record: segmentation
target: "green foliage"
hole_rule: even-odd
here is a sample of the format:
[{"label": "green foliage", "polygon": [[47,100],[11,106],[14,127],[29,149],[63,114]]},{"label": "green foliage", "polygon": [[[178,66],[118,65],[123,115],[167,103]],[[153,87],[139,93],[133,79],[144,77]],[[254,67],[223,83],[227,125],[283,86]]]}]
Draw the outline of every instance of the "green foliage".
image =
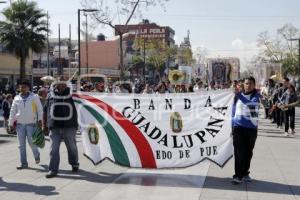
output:
[{"label": "green foliage", "polygon": [[191,66],[194,62],[192,51],[190,48],[185,48],[181,50],[178,54],[178,59],[179,59],[181,63],[179,64]]},{"label": "green foliage", "polygon": [[142,52],[139,56],[142,60],[143,56],[144,50],[145,47],[146,55],[146,64],[150,66],[152,66],[158,70],[162,69],[168,59],[175,59],[177,52],[176,48],[172,48],[167,46],[167,44],[158,39],[145,39],[137,38],[134,43],[134,46],[136,50],[140,50]]},{"label": "green foliage", "polygon": [[259,34],[257,39],[258,45],[262,50],[259,57],[264,60],[276,63],[282,63],[282,73],[285,75],[296,75],[298,66],[298,59],[297,57],[298,51],[297,47],[298,45],[296,41],[291,41],[291,39],[297,38],[299,34],[299,30],[291,24],[287,24],[282,27],[278,29],[276,37],[271,38],[268,32],[266,31]]}]

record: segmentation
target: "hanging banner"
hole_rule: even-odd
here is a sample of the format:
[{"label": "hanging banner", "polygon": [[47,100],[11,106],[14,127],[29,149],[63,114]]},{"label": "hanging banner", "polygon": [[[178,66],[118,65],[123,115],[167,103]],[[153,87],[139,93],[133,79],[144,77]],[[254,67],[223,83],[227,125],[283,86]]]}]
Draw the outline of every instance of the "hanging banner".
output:
[{"label": "hanging banner", "polygon": [[148,95],[144,94],[140,95],[120,94],[80,93],[73,94],[78,113],[78,119],[81,129],[84,149],[84,153],[94,164],[98,164],[103,160],[107,158],[120,165],[129,167],[146,168],[174,168],[191,166],[198,163],[207,158],[219,165],[222,166],[231,158],[233,151],[231,132],[231,108],[233,101],[234,92],[227,90],[221,91],[212,91],[201,93],[170,94]]}]

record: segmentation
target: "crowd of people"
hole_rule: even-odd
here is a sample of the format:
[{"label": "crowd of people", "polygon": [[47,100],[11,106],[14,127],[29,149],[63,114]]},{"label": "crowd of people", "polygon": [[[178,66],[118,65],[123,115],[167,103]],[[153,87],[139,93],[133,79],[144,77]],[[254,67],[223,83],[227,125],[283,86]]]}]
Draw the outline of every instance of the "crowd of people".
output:
[{"label": "crowd of people", "polygon": [[[27,141],[32,151],[36,163],[40,164],[40,153],[38,147],[33,142],[33,135],[36,129],[39,128],[43,130],[43,134],[49,135],[51,143],[50,148],[50,153],[49,172],[45,177],[50,178],[54,177],[58,174],[60,160],[59,149],[62,140],[64,140],[68,151],[69,162],[72,167],[72,172],[77,172],[79,169],[78,154],[76,140],[76,134],[78,129],[77,114],[74,102],[70,93],[70,89],[65,82],[58,82],[50,87],[41,87],[36,93],[32,92],[30,81],[24,80],[18,83],[18,91],[16,95],[9,94],[1,95],[2,99],[1,103],[3,111],[3,115],[8,133],[16,133],[19,144],[20,164],[17,168],[18,170],[27,169],[28,167],[26,145],[26,141]],[[73,106],[65,106],[66,103]],[[68,118],[69,114],[73,117]]]},{"label": "crowd of people", "polygon": [[[35,128],[40,127],[45,134],[49,134],[51,143],[50,148],[50,152],[49,173],[45,176],[49,179],[58,175],[60,158],[59,149],[62,140],[64,140],[67,148],[69,160],[73,172],[79,171],[78,152],[76,142],[76,133],[78,128],[77,113],[74,102],[71,95],[71,89],[65,81],[59,81],[55,83],[50,87],[45,87],[35,88],[35,93],[31,91],[31,84],[25,80],[19,83],[18,93],[15,96],[11,94],[0,95],[0,103],[2,107],[6,126],[9,133],[17,133],[19,143],[20,159],[21,165],[16,168],[20,170],[28,168],[26,149],[26,138],[31,148],[37,165],[40,161],[40,156],[39,149],[32,143],[32,136]],[[251,181],[249,174],[250,165],[257,136],[257,132],[259,111],[259,106],[262,102],[265,112],[265,118],[270,119],[272,123],[276,124],[278,128],[284,128],[284,132],[286,136],[295,135],[295,108],[300,102],[297,98],[297,92],[295,88],[287,77],[281,82],[276,82],[271,79],[260,90],[256,89],[256,83],[254,77],[249,77],[243,80],[234,80],[230,87],[235,93],[232,115],[232,127],[235,162],[235,174],[233,177],[233,183],[238,184],[243,180],[247,181]],[[210,90],[228,89],[230,84],[223,84],[223,85],[211,83],[209,86],[198,80],[194,84],[186,85],[174,85],[167,81],[163,81],[154,86],[137,81],[133,84],[126,82],[121,82],[113,85],[107,84],[103,81],[99,81],[94,83],[86,81],[82,82],[80,86],[80,90],[86,92],[94,92],[107,93],[111,92],[120,93],[134,93],[153,94],[198,92]],[[63,106],[67,102],[70,106]],[[72,113],[72,117],[67,117]]]},{"label": "crowd of people", "polygon": [[81,84],[80,90],[86,92],[95,92],[118,93],[126,93],[147,94],[151,94],[160,93],[158,94],[167,93],[180,93],[195,92],[199,90],[207,90],[210,88],[206,85],[204,85],[202,81],[195,81],[195,83],[191,84],[183,84],[175,85],[170,83],[170,81],[162,81],[157,84],[154,84],[150,85],[149,83],[145,83],[139,80],[135,80],[134,82],[130,82],[126,81],[122,82],[117,82],[113,84],[105,84],[104,81],[97,82],[93,83],[92,82],[84,81]]},{"label": "crowd of people", "polygon": [[298,99],[297,95],[297,91],[294,85],[290,82],[289,78],[284,78],[284,80],[280,82],[277,82],[272,79],[269,79],[265,86],[261,90],[262,99],[262,103],[264,107],[265,118],[270,119],[273,124],[277,126],[277,128],[283,129],[286,136],[295,135],[295,106],[297,105]]}]

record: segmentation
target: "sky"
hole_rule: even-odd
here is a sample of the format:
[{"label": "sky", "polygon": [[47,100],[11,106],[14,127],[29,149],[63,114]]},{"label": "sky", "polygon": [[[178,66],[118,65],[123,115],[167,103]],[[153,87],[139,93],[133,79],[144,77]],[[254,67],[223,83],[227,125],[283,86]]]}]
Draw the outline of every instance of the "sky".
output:
[{"label": "sky", "polygon": [[[151,7],[142,12],[143,17],[162,26],[169,26],[175,30],[175,39],[178,44],[185,38],[189,29],[193,51],[199,47],[203,47],[207,48],[210,56],[235,56],[240,58],[243,64],[258,52],[256,44],[257,35],[263,31],[268,31],[272,34],[275,34],[277,29],[287,23],[291,23],[298,28],[300,28],[300,0],[195,0],[169,0],[165,5],[165,10],[162,6]],[[72,26],[72,38],[77,39],[77,9],[81,7],[81,0],[36,0],[39,7],[49,12],[50,18],[50,27],[52,31],[51,37],[58,37],[57,28],[60,23],[62,37],[68,37],[68,28],[70,23]],[[99,25],[94,32],[94,35],[102,33],[108,37],[113,36],[113,29]],[[115,0],[107,0],[108,6],[115,8]],[[138,17],[132,20],[131,23],[136,23],[142,20]],[[0,3],[0,10],[6,6]],[[114,22],[118,23],[118,20]]]}]

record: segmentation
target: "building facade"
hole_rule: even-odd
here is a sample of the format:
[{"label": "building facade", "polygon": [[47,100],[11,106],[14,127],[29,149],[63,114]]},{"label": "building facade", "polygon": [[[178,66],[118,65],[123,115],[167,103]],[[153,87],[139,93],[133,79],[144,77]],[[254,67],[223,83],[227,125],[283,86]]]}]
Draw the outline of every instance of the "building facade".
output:
[{"label": "building facade", "polygon": [[[20,68],[20,59],[17,58],[14,54],[9,52],[0,44],[0,91],[4,91],[13,90],[15,87],[19,78]],[[26,74],[28,79],[30,79],[32,74],[32,54],[31,51],[26,61]]]},{"label": "building facade", "polygon": [[[133,25],[129,25],[126,27],[123,25],[116,25],[116,29],[119,30],[125,31],[123,32],[129,33],[128,42],[127,46],[128,44],[129,46],[131,41],[132,43],[136,38],[149,39],[158,39],[165,43],[170,47],[173,47],[175,44],[174,35],[175,37],[175,31],[171,28],[168,26],[160,26],[155,23],[150,23],[149,20],[143,20],[141,23]],[[117,36],[119,32],[115,31],[115,35]]]},{"label": "building facade", "polygon": [[[175,31],[168,26],[160,26],[155,23],[150,23],[149,20],[144,20],[138,24],[132,24],[127,26],[121,25],[116,25],[116,29],[115,34],[117,37],[119,30],[128,34],[125,40],[125,53],[127,61],[129,66],[134,66],[129,70],[131,75],[131,79],[141,79],[145,78],[151,83],[159,82],[159,77],[166,75],[169,67],[175,65],[175,59],[167,58],[163,67],[159,69],[159,70],[147,65],[147,59],[150,50],[147,50],[147,43],[150,43],[154,41],[158,41],[170,48],[175,48],[175,39],[174,41]],[[140,57],[141,59],[139,64],[135,65],[136,59],[135,61],[136,56]],[[136,39],[143,43],[138,47],[135,46]]]},{"label": "building facade", "polygon": [[[117,80],[120,76],[120,57],[119,38],[112,39],[114,40],[89,41],[87,46],[85,42],[81,42],[81,69],[82,75],[87,73],[91,74],[95,74],[95,73],[104,75],[111,79]],[[125,66],[127,64],[127,60],[125,57],[124,62]]]}]

